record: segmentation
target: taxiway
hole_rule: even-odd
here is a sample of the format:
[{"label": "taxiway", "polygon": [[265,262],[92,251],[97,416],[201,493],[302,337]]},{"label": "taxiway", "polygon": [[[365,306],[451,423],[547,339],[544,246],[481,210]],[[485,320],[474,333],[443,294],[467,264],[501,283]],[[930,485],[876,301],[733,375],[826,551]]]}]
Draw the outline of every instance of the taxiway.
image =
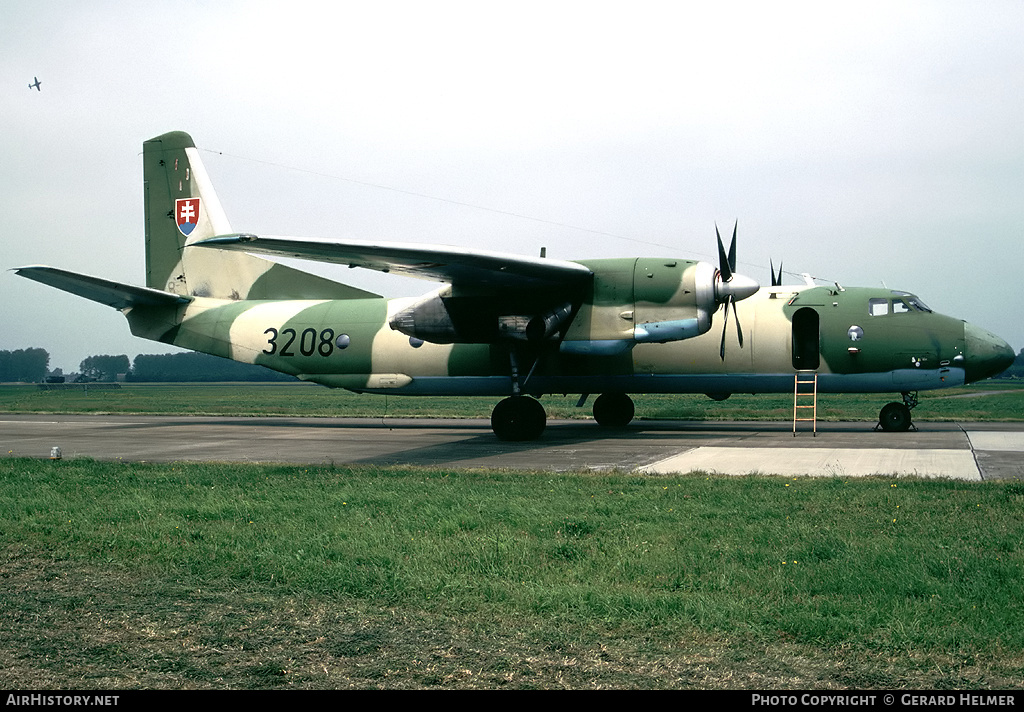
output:
[{"label": "taxiway", "polygon": [[486,420],[286,418],[79,415],[0,415],[0,455],[48,458],[53,447],[59,447],[63,458],[88,457],[103,460],[148,461],[210,461],[312,464],[363,464],[560,471],[613,469],[654,474],[700,471],[721,473],[836,476],[891,475],[936,476],[969,480],[1024,479],[1024,423],[918,423],[919,430],[905,433],[876,432],[868,422],[819,423],[816,438],[809,431],[794,435],[788,422],[638,421],[621,430],[602,428],[591,421],[550,421],[542,439],[526,443],[503,442],[494,437]]}]

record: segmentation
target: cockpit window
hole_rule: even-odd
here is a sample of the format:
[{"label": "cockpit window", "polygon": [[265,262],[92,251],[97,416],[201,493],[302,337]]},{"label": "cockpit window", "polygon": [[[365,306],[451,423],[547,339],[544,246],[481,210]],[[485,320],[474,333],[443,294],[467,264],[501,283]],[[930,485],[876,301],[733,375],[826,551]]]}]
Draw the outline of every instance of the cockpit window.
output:
[{"label": "cockpit window", "polygon": [[918,298],[913,296],[909,296],[907,300],[913,308],[917,309],[924,312],[931,312],[933,311]]},{"label": "cockpit window", "polygon": [[869,316],[883,316],[889,314],[889,300],[882,298],[871,298],[869,301]]},{"label": "cockpit window", "polygon": [[892,310],[893,314],[909,313],[911,309],[910,305],[905,301],[901,299],[892,299]]},{"label": "cockpit window", "polygon": [[932,310],[915,295],[905,292],[892,290],[894,297],[900,298],[908,304],[912,308],[916,310],[930,313]]}]

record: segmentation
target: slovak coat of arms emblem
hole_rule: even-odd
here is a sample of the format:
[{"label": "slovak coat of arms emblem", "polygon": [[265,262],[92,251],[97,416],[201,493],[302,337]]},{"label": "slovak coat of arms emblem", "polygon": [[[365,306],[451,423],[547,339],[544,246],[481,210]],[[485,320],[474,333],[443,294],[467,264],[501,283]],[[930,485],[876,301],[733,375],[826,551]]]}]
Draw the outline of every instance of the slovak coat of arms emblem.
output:
[{"label": "slovak coat of arms emblem", "polygon": [[180,198],[175,200],[175,218],[176,224],[180,232],[185,236],[189,236],[196,226],[198,222],[200,209],[200,198],[197,197],[193,198]]}]

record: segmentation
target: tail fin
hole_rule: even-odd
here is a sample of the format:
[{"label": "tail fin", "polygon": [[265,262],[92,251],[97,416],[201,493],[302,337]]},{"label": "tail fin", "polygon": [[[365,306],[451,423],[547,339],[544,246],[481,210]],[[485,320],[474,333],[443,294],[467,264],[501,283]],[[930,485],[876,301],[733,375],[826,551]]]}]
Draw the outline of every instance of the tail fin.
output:
[{"label": "tail fin", "polygon": [[185,132],[171,132],[146,141],[143,146],[144,163],[147,287],[180,295],[233,299],[344,299],[372,297],[376,295],[249,254],[207,249],[199,250],[185,249],[187,245],[199,240],[232,232],[229,224],[191,137]]}]

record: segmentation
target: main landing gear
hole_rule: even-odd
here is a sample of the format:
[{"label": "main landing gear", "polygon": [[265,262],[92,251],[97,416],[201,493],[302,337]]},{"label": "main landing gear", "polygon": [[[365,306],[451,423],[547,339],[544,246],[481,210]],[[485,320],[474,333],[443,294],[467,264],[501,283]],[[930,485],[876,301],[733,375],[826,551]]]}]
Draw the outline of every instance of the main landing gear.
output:
[{"label": "main landing gear", "polygon": [[879,415],[879,422],[876,428],[891,432],[904,432],[913,427],[911,414],[911,410],[918,405],[917,392],[901,392],[903,402],[890,402],[882,408]]},{"label": "main landing gear", "polygon": [[593,407],[593,415],[599,425],[607,427],[623,427],[629,424],[634,417],[635,409],[633,401],[626,395],[622,393],[607,393],[599,396],[596,400]]},{"label": "main landing gear", "polygon": [[[527,441],[539,438],[546,427],[546,413],[540,402],[531,396],[521,395],[514,395],[501,400],[492,411],[491,420],[492,430],[499,439],[507,441]],[[593,406],[593,415],[598,424],[605,427],[625,427],[633,418],[636,411],[633,402],[627,395],[620,393],[607,393],[598,397]]]},{"label": "main landing gear", "polygon": [[542,433],[546,425],[546,413],[539,401],[532,397],[523,395],[515,395],[506,398],[499,402],[492,411],[491,420],[492,430],[499,439],[509,441],[524,441],[537,439]]}]

